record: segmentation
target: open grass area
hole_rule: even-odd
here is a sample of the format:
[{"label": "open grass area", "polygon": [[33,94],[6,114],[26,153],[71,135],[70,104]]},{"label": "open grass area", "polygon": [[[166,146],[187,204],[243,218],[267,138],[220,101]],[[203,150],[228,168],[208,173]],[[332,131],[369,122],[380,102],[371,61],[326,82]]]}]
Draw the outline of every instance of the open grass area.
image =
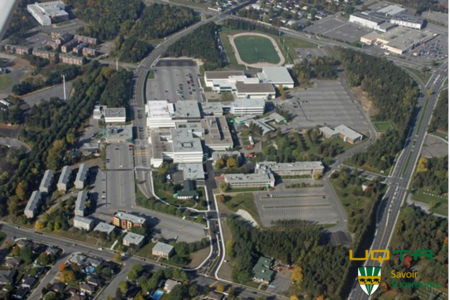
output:
[{"label": "open grass area", "polygon": [[163,183],[157,179],[155,174],[153,172],[153,181],[154,193],[161,199],[173,205],[178,206],[191,207],[195,207],[198,209],[206,209],[206,206],[199,205],[206,199],[204,189],[201,187],[197,187],[197,191],[200,198],[196,201],[193,199],[177,199],[174,195],[173,187],[168,183]]},{"label": "open grass area", "polygon": [[435,132],[431,132],[430,134],[441,138],[448,142],[448,133],[444,133],[439,131],[433,131]]},{"label": "open grass area", "polygon": [[271,63],[275,64],[280,62],[279,57],[272,43],[268,38],[257,36],[242,36],[234,39],[235,44],[240,56],[243,61],[250,64],[254,63],[263,62]]},{"label": "open grass area", "polygon": [[261,221],[258,212],[257,208],[254,202],[254,198],[252,193],[241,193],[243,194],[227,195],[226,194],[225,199],[224,203],[226,207],[235,212],[236,212],[240,209],[242,209],[248,212],[254,219],[259,224],[261,224]]},{"label": "open grass area", "polygon": [[414,74],[421,80],[423,84],[426,84],[431,76],[431,72],[425,72],[425,73],[420,70],[414,68],[406,67],[404,67]]},{"label": "open grass area", "polygon": [[169,0],[169,2],[186,5],[189,6],[200,8],[204,8],[205,9],[211,6],[209,2],[206,2],[198,3],[194,1],[184,0]]},{"label": "open grass area", "polygon": [[14,84],[12,79],[10,75],[8,74],[1,74],[0,77],[0,90],[5,90],[11,88],[13,85]]},{"label": "open grass area", "polygon": [[341,179],[330,179],[331,183],[340,201],[346,212],[349,221],[348,223],[349,231],[354,232],[359,224],[358,219],[367,217],[370,208],[373,200],[369,198],[362,195],[358,196],[354,195],[353,191],[356,187],[356,185],[349,184],[344,188],[340,187],[338,183]]},{"label": "open grass area", "polygon": [[147,80],[150,79],[154,79],[155,77],[154,71],[153,70],[149,70],[147,74]]},{"label": "open grass area", "polygon": [[373,122],[373,124],[375,128],[378,132],[385,132],[391,129],[394,129],[394,126],[389,122]]},{"label": "open grass area", "polygon": [[431,212],[447,216],[448,214],[448,196],[440,196],[436,195],[431,191],[427,191],[427,190],[423,188],[416,191],[412,194],[412,199],[415,201],[422,202],[432,206],[431,211]]}]

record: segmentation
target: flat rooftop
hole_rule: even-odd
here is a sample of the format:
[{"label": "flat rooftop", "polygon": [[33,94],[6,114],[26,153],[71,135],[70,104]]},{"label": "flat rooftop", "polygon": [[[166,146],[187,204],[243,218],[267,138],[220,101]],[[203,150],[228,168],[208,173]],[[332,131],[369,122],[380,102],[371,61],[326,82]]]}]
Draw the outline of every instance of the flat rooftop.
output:
[{"label": "flat rooftop", "polygon": [[173,246],[165,243],[159,242],[158,241],[154,247],[153,247],[152,251],[156,251],[160,252],[167,253],[167,254],[171,252],[174,248]]},{"label": "flat rooftop", "polygon": [[222,79],[227,79],[231,76],[245,76],[245,73],[242,71],[206,71],[205,74],[207,80]]},{"label": "flat rooftop", "polygon": [[374,22],[378,24],[385,22],[385,19],[382,18],[374,15],[372,14],[368,14],[357,12],[356,12],[352,14],[353,16],[361,18]]},{"label": "flat rooftop", "polygon": [[203,152],[203,150],[200,139],[193,136],[192,132],[186,129],[173,129],[172,133],[173,153],[186,152]]},{"label": "flat rooftop", "polygon": [[181,101],[178,101],[175,105],[175,111],[174,118],[184,118],[182,119],[191,118],[196,118],[200,119],[201,115],[199,105],[197,101],[195,100],[185,100]]},{"label": "flat rooftop", "polygon": [[108,125],[106,128],[106,139],[116,139],[127,140],[131,140],[133,136],[132,130],[133,126],[131,125]]},{"label": "flat rooftop", "polygon": [[399,49],[405,49],[413,45],[418,43],[425,42],[433,37],[432,33],[424,31],[421,31],[404,27],[398,27],[385,33],[380,34],[375,32],[366,35],[362,37],[373,40],[378,40],[382,41],[392,47]]},{"label": "flat rooftop", "polygon": [[383,8],[378,10],[377,12],[383,14],[392,16],[403,12],[407,10],[397,5],[389,5]]},{"label": "flat rooftop", "polygon": [[187,163],[185,164],[179,164],[179,169],[182,169],[183,173],[183,179],[186,180],[201,180],[205,179],[203,164],[199,163]]},{"label": "flat rooftop", "polygon": [[122,220],[125,220],[130,221],[134,224],[144,224],[146,220],[144,218],[130,214],[122,212],[117,212],[114,216]]},{"label": "flat rooftop", "polygon": [[206,145],[217,145],[222,144],[233,145],[232,137],[225,116],[219,117],[205,117],[202,121],[202,125],[205,131],[204,139]]},{"label": "flat rooftop", "polygon": [[126,242],[130,244],[134,244],[136,245],[140,244],[144,240],[145,236],[137,234],[130,232],[129,232],[124,236],[123,241],[124,242]]},{"label": "flat rooftop", "polygon": [[267,162],[258,163],[256,168],[264,168],[265,166],[269,167],[272,171],[276,173],[278,171],[301,171],[316,170],[318,169],[323,170],[324,168],[323,163],[320,161],[302,161],[298,162],[287,163]]},{"label": "flat rooftop", "polygon": [[172,141],[171,132],[170,130],[167,130],[163,131],[154,131],[150,133],[150,142],[152,150],[152,156],[155,158],[162,158],[164,152],[173,152],[173,145]]},{"label": "flat rooftop", "polygon": [[250,84],[246,84],[242,82],[237,82],[236,84],[236,88],[238,93],[275,93],[275,91],[273,85],[269,83]]},{"label": "flat rooftop", "polygon": [[277,83],[285,83],[294,84],[294,82],[287,68],[285,67],[263,67],[262,72],[257,74],[260,79],[270,83],[276,82]]},{"label": "flat rooftop", "polygon": [[94,231],[105,232],[108,234],[112,232],[115,228],[115,226],[108,224],[104,222],[101,222],[97,224],[97,225],[94,229]]},{"label": "flat rooftop", "polygon": [[126,117],[126,109],[124,108],[107,108],[104,110],[104,114],[105,118],[112,117]]},{"label": "flat rooftop", "polygon": [[273,174],[270,172],[257,172],[259,173],[247,174],[225,174],[224,176],[225,182],[231,183],[234,182],[242,182],[257,183],[273,181],[275,180]]},{"label": "flat rooftop", "polygon": [[257,108],[264,107],[265,105],[265,100],[262,98],[249,98],[245,99],[236,99],[232,105],[233,106],[237,108]]}]

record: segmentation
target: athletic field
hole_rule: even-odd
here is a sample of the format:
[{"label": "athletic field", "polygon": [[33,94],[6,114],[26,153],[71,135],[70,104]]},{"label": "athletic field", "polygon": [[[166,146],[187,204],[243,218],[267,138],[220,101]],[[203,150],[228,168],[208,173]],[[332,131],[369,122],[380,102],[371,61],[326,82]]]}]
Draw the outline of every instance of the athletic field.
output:
[{"label": "athletic field", "polygon": [[394,129],[393,125],[389,122],[373,122],[373,124],[375,128],[378,132],[385,132],[391,129]]},{"label": "athletic field", "polygon": [[250,64],[263,62],[276,64],[280,62],[280,59],[272,43],[268,38],[253,36],[243,36],[234,38],[234,42],[241,58],[244,62]]}]

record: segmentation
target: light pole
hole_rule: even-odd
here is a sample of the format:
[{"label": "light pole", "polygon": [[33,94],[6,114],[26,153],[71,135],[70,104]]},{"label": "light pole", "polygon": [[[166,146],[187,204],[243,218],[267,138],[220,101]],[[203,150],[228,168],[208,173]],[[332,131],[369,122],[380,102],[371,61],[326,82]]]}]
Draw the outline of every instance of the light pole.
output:
[{"label": "light pole", "polygon": [[62,75],[63,79],[63,100],[66,101],[66,92],[65,79],[65,75]]}]

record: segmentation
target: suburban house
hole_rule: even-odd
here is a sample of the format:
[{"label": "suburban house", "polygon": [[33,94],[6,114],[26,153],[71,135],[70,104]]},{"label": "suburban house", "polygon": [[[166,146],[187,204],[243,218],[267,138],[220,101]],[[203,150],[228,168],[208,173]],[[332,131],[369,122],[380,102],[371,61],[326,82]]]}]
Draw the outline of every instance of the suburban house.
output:
[{"label": "suburban house", "polygon": [[181,283],[171,279],[167,279],[165,282],[164,286],[164,290],[166,293],[170,293],[175,286]]},{"label": "suburban house", "polygon": [[128,246],[135,246],[136,248],[140,248],[144,242],[145,236],[137,234],[130,232],[128,232],[123,239],[123,245]]}]

